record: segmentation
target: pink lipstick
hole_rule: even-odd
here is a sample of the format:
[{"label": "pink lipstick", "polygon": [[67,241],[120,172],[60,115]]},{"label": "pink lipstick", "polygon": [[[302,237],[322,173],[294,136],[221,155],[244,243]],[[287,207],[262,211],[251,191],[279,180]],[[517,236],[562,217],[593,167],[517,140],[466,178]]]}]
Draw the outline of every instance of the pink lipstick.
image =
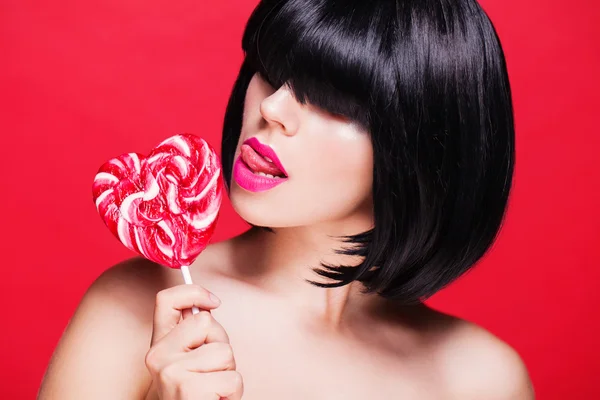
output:
[{"label": "pink lipstick", "polygon": [[241,147],[241,151],[234,164],[233,171],[233,178],[239,186],[246,190],[253,192],[262,192],[273,188],[284,182],[288,179],[287,173],[275,152],[270,146],[260,143],[256,137],[252,137],[245,141]]}]

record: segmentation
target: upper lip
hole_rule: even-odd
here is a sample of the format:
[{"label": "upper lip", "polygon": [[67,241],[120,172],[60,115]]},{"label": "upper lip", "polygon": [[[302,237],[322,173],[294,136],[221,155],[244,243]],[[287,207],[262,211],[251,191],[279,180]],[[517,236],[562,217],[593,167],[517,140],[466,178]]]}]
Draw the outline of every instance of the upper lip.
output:
[{"label": "upper lip", "polygon": [[283,174],[287,177],[288,175],[286,171],[274,150],[268,145],[261,143],[256,137],[252,137],[248,139],[243,143],[248,145],[260,155],[269,159],[277,166]]}]

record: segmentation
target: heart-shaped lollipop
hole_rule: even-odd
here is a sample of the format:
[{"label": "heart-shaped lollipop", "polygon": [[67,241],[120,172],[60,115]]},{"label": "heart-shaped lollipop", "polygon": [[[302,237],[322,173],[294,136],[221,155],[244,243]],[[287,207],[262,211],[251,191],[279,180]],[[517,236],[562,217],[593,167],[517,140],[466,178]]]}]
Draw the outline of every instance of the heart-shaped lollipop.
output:
[{"label": "heart-shaped lollipop", "polygon": [[219,159],[215,152],[205,140],[188,133],[173,136],[163,141],[145,157],[137,153],[124,154],[103,164],[95,176],[92,193],[97,210],[110,231],[128,248],[159,264],[174,268],[181,268],[186,282],[190,281],[188,267],[207,245],[213,233],[221,203],[223,186]]}]

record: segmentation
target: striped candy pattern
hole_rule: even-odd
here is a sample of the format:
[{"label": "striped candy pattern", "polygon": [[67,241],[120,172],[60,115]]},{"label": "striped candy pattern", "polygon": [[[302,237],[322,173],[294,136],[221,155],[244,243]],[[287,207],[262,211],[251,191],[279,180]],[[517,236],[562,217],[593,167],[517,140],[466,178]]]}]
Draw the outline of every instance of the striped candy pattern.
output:
[{"label": "striped candy pattern", "polygon": [[97,210],[110,231],[128,248],[159,264],[175,268],[191,264],[207,245],[213,233],[222,199],[223,186],[219,159],[215,152],[203,139],[191,134],[180,134],[164,140],[146,157],[137,153],[129,153],[110,160],[102,165],[95,177],[92,191]]}]

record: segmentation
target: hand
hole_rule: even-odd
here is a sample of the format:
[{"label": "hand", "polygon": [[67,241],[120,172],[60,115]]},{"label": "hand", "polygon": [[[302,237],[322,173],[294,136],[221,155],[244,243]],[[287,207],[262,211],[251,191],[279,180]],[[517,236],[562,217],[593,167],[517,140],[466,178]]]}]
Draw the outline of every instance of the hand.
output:
[{"label": "hand", "polygon": [[[160,400],[219,400],[224,397],[230,400],[240,400],[243,392],[243,383],[241,375],[237,372],[233,353],[226,331],[213,317],[209,310],[219,307],[220,301],[211,300],[209,291],[198,285],[183,284],[164,290],[157,294],[155,308],[151,346],[146,356],[145,363],[156,385]],[[197,314],[191,314],[191,306],[197,306],[201,311]]]}]

